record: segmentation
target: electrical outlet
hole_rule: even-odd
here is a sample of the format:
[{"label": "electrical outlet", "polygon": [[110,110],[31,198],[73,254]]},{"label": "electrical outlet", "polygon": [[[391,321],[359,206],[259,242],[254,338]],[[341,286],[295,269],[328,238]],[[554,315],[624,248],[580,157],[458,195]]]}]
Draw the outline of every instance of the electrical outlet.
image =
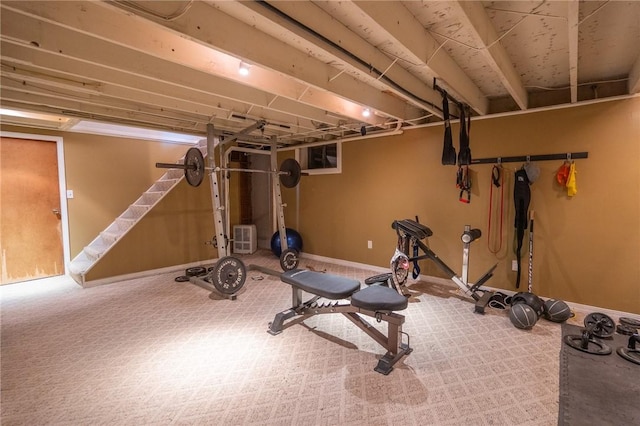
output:
[{"label": "electrical outlet", "polygon": [[511,267],[512,271],[516,271],[518,270],[517,261],[518,260],[512,260],[512,264]]},{"label": "electrical outlet", "polygon": [[367,245],[368,249],[372,249],[373,246],[373,242],[370,240],[368,240]]},{"label": "electrical outlet", "polygon": [[67,199],[72,199],[74,198],[74,194],[73,190],[68,190],[66,191],[67,193]]}]

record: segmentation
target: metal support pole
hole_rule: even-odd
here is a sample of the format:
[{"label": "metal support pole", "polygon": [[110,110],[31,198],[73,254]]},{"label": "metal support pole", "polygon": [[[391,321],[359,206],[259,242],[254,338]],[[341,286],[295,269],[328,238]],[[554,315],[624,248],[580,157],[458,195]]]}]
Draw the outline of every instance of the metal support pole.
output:
[{"label": "metal support pole", "polygon": [[[224,209],[221,205],[217,175],[217,173],[213,172],[209,174],[210,178],[211,195],[214,218],[214,225],[218,254],[219,259],[227,255],[228,253],[224,232],[225,232],[224,219]],[[210,122],[207,126],[207,154],[209,165],[212,169],[216,169],[214,153],[215,149],[215,145],[214,126]]]},{"label": "metal support pole", "polygon": [[[287,241],[284,214],[284,205],[282,201],[280,179],[272,178],[272,185],[275,197],[276,209],[276,214],[278,230],[280,236],[281,248],[281,253],[288,249],[288,245]],[[274,171],[278,170],[277,163],[277,149],[275,137],[271,140],[271,170]]]},{"label": "metal support pole", "polygon": [[[469,247],[470,243],[464,241],[463,245],[463,249],[462,272],[462,276],[461,278],[466,287],[468,284],[468,276],[469,254]],[[470,226],[465,224],[464,232],[467,233],[470,231]]]}]

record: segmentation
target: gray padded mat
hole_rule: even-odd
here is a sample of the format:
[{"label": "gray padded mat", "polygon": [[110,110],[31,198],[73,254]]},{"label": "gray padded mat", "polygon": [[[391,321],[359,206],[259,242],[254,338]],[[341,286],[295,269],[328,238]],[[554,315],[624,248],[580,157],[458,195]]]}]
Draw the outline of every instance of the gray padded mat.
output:
[{"label": "gray padded mat", "polygon": [[[613,350],[612,354],[604,356],[588,354],[572,348],[563,342],[560,354],[560,388],[558,425],[640,425],[640,366],[625,360],[616,353],[617,347],[628,345],[628,336],[616,334],[610,339],[603,339]],[[562,329],[563,340],[565,335],[581,335],[581,327],[563,324]]]}]

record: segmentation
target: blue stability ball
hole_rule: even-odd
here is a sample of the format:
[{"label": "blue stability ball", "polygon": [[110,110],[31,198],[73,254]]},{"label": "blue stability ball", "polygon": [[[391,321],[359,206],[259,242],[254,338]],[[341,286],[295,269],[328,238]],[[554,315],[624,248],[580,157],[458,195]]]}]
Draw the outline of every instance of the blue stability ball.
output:
[{"label": "blue stability ball", "polygon": [[[289,249],[293,249],[299,252],[302,251],[303,241],[301,235],[295,230],[290,228],[286,228],[287,245]],[[277,230],[273,235],[271,239],[270,245],[271,249],[275,256],[280,257],[282,251],[280,235]]]}]

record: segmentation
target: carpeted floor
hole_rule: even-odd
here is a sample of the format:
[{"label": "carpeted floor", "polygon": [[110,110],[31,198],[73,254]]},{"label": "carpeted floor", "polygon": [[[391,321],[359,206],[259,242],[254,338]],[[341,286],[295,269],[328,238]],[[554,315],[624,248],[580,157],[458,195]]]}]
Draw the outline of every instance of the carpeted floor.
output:
[{"label": "carpeted floor", "polygon": [[[173,281],[178,272],[84,289],[69,280],[44,280],[2,287],[1,309],[1,422],[4,426],[55,424],[80,425],[146,425],[150,424],[265,425],[413,425],[552,425],[558,422],[560,325],[542,320],[529,332],[513,328],[505,311],[489,309],[485,316],[473,313],[473,304],[458,297],[454,290],[419,282],[411,285],[414,294],[407,310],[404,331],[410,334],[413,351],[387,377],[372,370],[385,350],[340,314],[316,316],[273,337],[265,331],[276,313],[291,306],[291,287],[270,276],[253,270],[237,300],[211,299],[207,291],[192,284]],[[303,259],[300,266],[360,279],[380,273]],[[278,260],[273,256],[242,256],[243,261],[279,270]]]}]

